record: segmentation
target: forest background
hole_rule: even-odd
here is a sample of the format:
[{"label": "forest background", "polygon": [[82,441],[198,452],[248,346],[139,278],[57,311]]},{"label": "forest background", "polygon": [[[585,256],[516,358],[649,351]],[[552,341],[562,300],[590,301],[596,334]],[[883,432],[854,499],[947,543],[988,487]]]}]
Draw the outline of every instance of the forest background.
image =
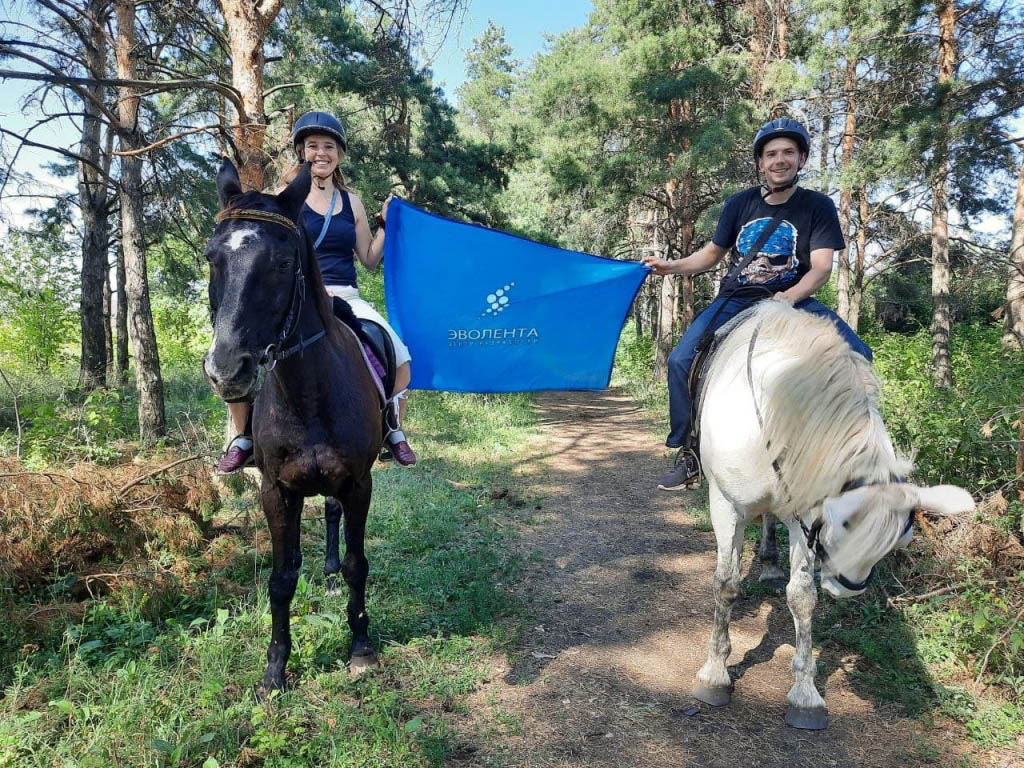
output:
[{"label": "forest background", "polygon": [[[234,158],[248,187],[266,188],[293,160],[288,138],[295,117],[312,108],[333,111],[348,127],[351,148],[343,170],[371,211],[392,191],[431,211],[590,253],[635,260],[649,254],[681,259],[708,240],[726,197],[755,182],[750,138],[765,119],[794,116],[810,128],[814,146],[800,182],[835,199],[849,247],[838,254],[832,282],[818,294],[872,344],[885,385],[883,411],[896,443],[915,447],[917,479],[962,484],[983,501],[977,522],[998,544],[969,551],[953,565],[925,559],[906,565],[903,577],[937,599],[918,604],[920,626],[942,637],[936,659],[949,679],[968,679],[963,699],[938,697],[961,722],[975,722],[982,741],[1024,734],[1019,701],[1024,694],[1024,594],[1009,557],[1021,547],[1024,471],[1024,8],[1010,1],[822,0],[596,0],[586,24],[554,37],[529,63],[516,60],[501,27],[489,24],[467,55],[467,76],[450,103],[420,59],[430,35],[444,34],[464,8],[463,1],[201,0],[34,0],[1,25],[0,79],[35,84],[21,106],[33,121],[26,130],[0,124],[0,205],[38,194],[37,181],[16,162],[56,122],[77,138],[70,145],[53,145],[49,172],[77,183],[7,226],[0,248],[0,446],[5,476],[179,458],[215,452],[224,412],[201,379],[198,361],[210,342],[203,251],[217,207],[213,181],[221,154]],[[637,299],[619,347],[617,376],[658,418],[664,418],[665,361],[676,339],[716,291],[721,272],[689,278],[649,278]],[[56,524],[29,544],[9,519],[0,534],[11,554],[0,573],[11,606],[27,605],[12,585],[63,585],[91,559],[113,555],[101,549],[76,560]],[[27,623],[0,646],[7,659],[39,640]],[[381,304],[380,276],[363,274],[364,292]],[[63,625],[47,642],[59,649],[68,641]],[[443,402],[424,398],[423,420]]]}]

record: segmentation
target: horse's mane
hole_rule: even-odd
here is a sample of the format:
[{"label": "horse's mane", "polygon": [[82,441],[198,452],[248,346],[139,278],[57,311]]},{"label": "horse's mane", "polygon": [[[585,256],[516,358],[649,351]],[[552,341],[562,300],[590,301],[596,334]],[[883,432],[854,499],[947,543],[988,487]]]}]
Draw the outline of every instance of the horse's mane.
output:
[{"label": "horse's mane", "polygon": [[[301,254],[303,272],[309,292],[312,297],[319,316],[330,339],[343,345],[350,343],[350,338],[343,330],[334,315],[332,301],[326,291],[318,261],[315,257],[312,241],[301,222],[296,222],[302,243]],[[227,209],[243,208],[269,211],[289,218],[277,203],[274,196],[255,191],[249,191],[230,199]],[[279,225],[270,224],[271,228]]]},{"label": "horse's mane", "polygon": [[716,357],[743,361],[742,376],[753,380],[753,394],[763,419],[763,437],[771,458],[779,467],[788,500],[776,510],[781,519],[791,519],[821,502],[825,497],[839,495],[844,484],[857,478],[868,483],[886,482],[894,475],[906,475],[911,463],[896,456],[876,407],[881,385],[868,361],[849,347],[830,320],[797,310],[780,302],[763,301],[739,319]]}]

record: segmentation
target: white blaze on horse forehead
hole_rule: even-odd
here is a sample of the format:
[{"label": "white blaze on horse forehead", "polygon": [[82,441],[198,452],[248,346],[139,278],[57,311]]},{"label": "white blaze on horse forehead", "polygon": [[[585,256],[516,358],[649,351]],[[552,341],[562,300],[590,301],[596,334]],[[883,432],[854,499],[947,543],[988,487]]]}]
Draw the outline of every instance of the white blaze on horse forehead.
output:
[{"label": "white blaze on horse forehead", "polygon": [[244,227],[232,231],[227,242],[227,247],[232,250],[237,250],[242,247],[247,240],[251,237],[257,237],[259,233],[255,227]]}]

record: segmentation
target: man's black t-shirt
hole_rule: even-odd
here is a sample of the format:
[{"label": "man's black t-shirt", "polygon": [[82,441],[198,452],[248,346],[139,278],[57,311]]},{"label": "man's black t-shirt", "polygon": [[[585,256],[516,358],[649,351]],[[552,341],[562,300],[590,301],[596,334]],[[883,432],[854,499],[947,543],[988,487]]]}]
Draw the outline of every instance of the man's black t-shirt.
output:
[{"label": "man's black t-shirt", "polygon": [[[774,293],[785,290],[798,282],[809,269],[811,251],[823,248],[844,249],[845,242],[834,204],[830,198],[820,193],[797,187],[791,198],[781,205],[784,211],[782,220],[757,254],[744,269],[738,280],[740,286],[756,285],[765,287]],[[761,187],[752,187],[728,198],[711,241],[720,247],[731,249],[727,276],[746,255],[780,207],[763,202]]]}]

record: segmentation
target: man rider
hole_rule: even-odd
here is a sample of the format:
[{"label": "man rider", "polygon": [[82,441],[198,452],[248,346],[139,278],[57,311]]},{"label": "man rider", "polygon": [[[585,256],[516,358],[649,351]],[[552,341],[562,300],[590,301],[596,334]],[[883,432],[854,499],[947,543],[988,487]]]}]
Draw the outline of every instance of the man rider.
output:
[{"label": "man rider", "polygon": [[[829,280],[834,253],[846,245],[833,201],[826,195],[797,186],[799,174],[809,155],[810,137],[803,125],[790,118],[779,118],[766,123],[756,134],[752,148],[759,179],[764,176],[763,184],[742,191],[728,198],[711,241],[687,258],[672,261],[648,256],[642,262],[659,275],[691,275],[711,269],[727,254],[731,254],[729,270],[714,301],[694,319],[667,360],[671,428],[665,445],[679,450],[673,467],[657,479],[660,490],[679,490],[700,480],[700,468],[694,445],[690,445],[691,398],[687,379],[702,336],[712,333],[757,300],[765,298],[782,301],[813,314],[829,317],[851,347],[870,361],[873,353],[854,331],[832,311],[813,298],[814,292]],[[750,249],[760,243],[757,253],[750,256]]]}]

